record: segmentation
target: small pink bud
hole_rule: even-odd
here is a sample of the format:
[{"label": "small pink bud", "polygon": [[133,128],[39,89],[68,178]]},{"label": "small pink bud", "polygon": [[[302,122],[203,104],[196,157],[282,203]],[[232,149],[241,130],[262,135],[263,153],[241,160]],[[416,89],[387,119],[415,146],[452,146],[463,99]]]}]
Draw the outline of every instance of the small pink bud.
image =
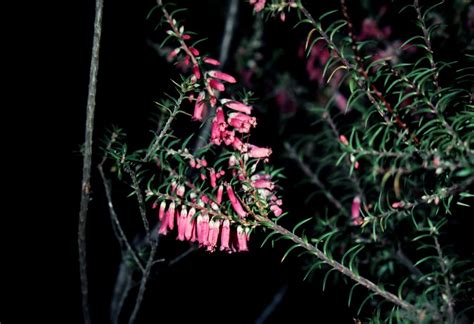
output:
[{"label": "small pink bud", "polygon": [[195,56],[199,56],[199,51],[193,47],[190,47],[189,49],[191,53]]},{"label": "small pink bud", "polygon": [[400,201],[399,202],[395,202],[391,204],[392,208],[402,208],[404,205],[404,203]]},{"label": "small pink bud", "polygon": [[188,55],[186,55],[185,59],[184,57],[184,62],[183,62],[185,66],[188,66],[190,63],[190,56]]},{"label": "small pink bud", "polygon": [[191,36],[187,34],[183,34],[181,38],[184,40],[188,40],[191,39]]},{"label": "small pink bud", "polygon": [[285,22],[286,17],[284,12],[281,12],[280,15],[280,20],[283,22]]},{"label": "small pink bud", "polygon": [[349,143],[347,139],[344,135],[340,135],[339,138],[340,142],[344,145],[346,146],[350,144]]},{"label": "small pink bud", "polygon": [[235,194],[232,188],[228,183],[226,186],[226,189],[229,199],[234,210],[239,216],[241,218],[245,218],[247,215]]},{"label": "small pink bud", "polygon": [[199,79],[200,79],[201,76],[199,67],[198,65],[194,65],[193,68],[193,72],[196,78]]},{"label": "small pink bud", "polygon": [[182,197],[184,196],[185,190],[185,189],[184,185],[180,185],[177,187],[176,194],[177,196]]},{"label": "small pink bud", "polygon": [[200,162],[203,167],[206,167],[208,164],[206,160],[205,159],[201,159]]},{"label": "small pink bud", "polygon": [[433,163],[434,167],[438,168],[440,165],[441,161],[439,156],[435,156],[433,159]]},{"label": "small pink bud", "polygon": [[235,78],[234,77],[230,75],[219,71],[213,70],[214,71],[209,71],[208,73],[211,77],[225,81],[231,83],[235,83],[237,82]]},{"label": "small pink bud", "polygon": [[189,165],[192,167],[190,168],[195,168],[196,166],[196,161],[193,159],[192,158],[189,162]]},{"label": "small pink bud", "polygon": [[201,173],[200,176],[201,180],[205,181],[207,177],[206,176],[204,173]]},{"label": "small pink bud", "polygon": [[359,162],[357,161],[355,161],[354,166],[355,169],[357,170],[359,167]]},{"label": "small pink bud", "polygon": [[204,194],[200,196],[200,200],[205,204],[208,204],[210,201],[209,197],[206,195]]},{"label": "small pink bud", "polygon": [[211,65],[218,66],[220,65],[220,62],[219,61],[212,58],[208,58],[208,57],[203,59],[204,62]]}]

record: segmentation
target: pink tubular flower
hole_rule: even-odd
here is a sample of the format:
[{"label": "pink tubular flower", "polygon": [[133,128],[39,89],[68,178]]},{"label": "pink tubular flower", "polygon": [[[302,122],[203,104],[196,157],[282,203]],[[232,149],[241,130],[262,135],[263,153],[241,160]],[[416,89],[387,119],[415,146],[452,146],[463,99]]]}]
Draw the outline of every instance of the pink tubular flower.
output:
[{"label": "pink tubular flower", "polygon": [[164,217],[165,213],[166,205],[166,201],[162,201],[160,205],[159,212],[159,220],[162,221]]},{"label": "pink tubular flower", "polygon": [[223,100],[225,106],[234,110],[240,112],[247,114],[251,114],[252,107],[250,106],[248,106],[240,102],[236,101],[225,101]]},{"label": "pink tubular flower", "polygon": [[202,117],[205,106],[205,102],[204,101],[205,97],[205,93],[204,92],[200,92],[197,99],[196,98],[196,103],[194,109],[193,120],[198,120],[200,121],[204,118]]},{"label": "pink tubular flower", "polygon": [[183,241],[185,240],[185,236],[187,219],[187,210],[185,206],[182,206],[180,215],[179,216],[177,223],[178,227],[178,240]]},{"label": "pink tubular flower", "polygon": [[175,57],[176,57],[179,52],[180,52],[181,48],[177,48],[175,49],[168,54],[167,59],[169,61],[170,61]]},{"label": "pink tubular flower", "polygon": [[270,148],[264,148],[249,144],[248,146],[249,150],[248,155],[252,158],[267,158],[271,155],[272,151]]},{"label": "pink tubular flower", "polygon": [[175,203],[173,202],[171,202],[167,211],[166,216],[167,224],[169,229],[172,230],[174,229],[175,209]]},{"label": "pink tubular flower", "polygon": [[196,78],[199,79],[200,79],[201,76],[199,67],[197,64],[193,66],[193,72]]},{"label": "pink tubular flower", "polygon": [[361,201],[359,196],[355,196],[353,200],[351,210],[352,221],[354,225],[361,225],[363,221],[361,217],[360,216],[360,209]]},{"label": "pink tubular flower", "polygon": [[211,187],[214,188],[216,187],[216,174],[214,169],[212,167],[210,170],[210,179]]},{"label": "pink tubular flower", "polygon": [[253,181],[252,184],[254,188],[259,189],[266,189],[273,190],[274,186],[273,182],[269,181],[270,180],[258,179],[260,180]]},{"label": "pink tubular flower", "polygon": [[251,117],[245,114],[241,113],[230,113],[227,122],[228,120],[229,126],[230,125],[235,128],[238,132],[243,133],[247,133],[249,132],[251,127],[255,127],[256,125],[256,119],[255,117]]},{"label": "pink tubular flower", "polygon": [[[198,236],[198,241],[201,245],[206,246],[208,245],[209,227],[209,217],[207,214],[203,216],[198,216],[197,226]],[[199,217],[201,217],[201,221],[200,222]]]},{"label": "pink tubular flower", "polygon": [[168,231],[168,220],[167,213],[166,213],[160,225],[158,232],[160,234],[166,235]]},{"label": "pink tubular flower", "polygon": [[217,204],[221,204],[222,200],[223,192],[223,185],[220,185],[218,188],[216,200]]},{"label": "pink tubular flower", "polygon": [[214,71],[209,71],[208,73],[211,77],[225,81],[231,83],[235,83],[237,82],[235,78],[234,77],[230,75],[219,71],[213,70]]},{"label": "pink tubular flower", "polygon": [[214,79],[208,79],[209,85],[212,88],[219,91],[224,91],[225,89],[225,88],[224,84]]},{"label": "pink tubular flower", "polygon": [[245,218],[247,215],[235,194],[232,188],[229,184],[226,184],[226,188],[228,196],[234,210],[239,216],[241,218]]},{"label": "pink tubular flower", "polygon": [[225,117],[223,111],[221,107],[220,107],[216,109],[216,116],[213,120],[211,131],[211,142],[217,145],[220,145],[222,141],[221,136],[221,132],[225,131],[227,125],[225,121]]},{"label": "pink tubular flower", "polygon": [[208,243],[208,251],[214,251],[215,247],[216,247],[219,235],[220,226],[221,222],[220,220],[211,220],[209,224]]},{"label": "pink tubular flower", "polygon": [[221,231],[221,235],[220,248],[221,251],[225,250],[226,251],[230,250],[229,246],[230,230],[230,223],[228,219],[224,220]]},{"label": "pink tubular flower", "polygon": [[192,207],[189,211],[189,212],[186,219],[185,236],[186,240],[193,241],[195,240],[195,220],[193,219],[193,215],[194,217],[196,211],[194,207]]},{"label": "pink tubular flower", "polygon": [[211,65],[218,66],[221,64],[219,61],[212,58],[207,57],[203,59],[204,62]]},{"label": "pink tubular flower", "polygon": [[238,251],[241,252],[248,251],[248,247],[247,244],[248,240],[248,236],[243,227],[239,225],[237,228],[237,235],[238,247]]},{"label": "pink tubular flower", "polygon": [[199,51],[193,47],[189,47],[189,49],[194,56],[199,56]]}]

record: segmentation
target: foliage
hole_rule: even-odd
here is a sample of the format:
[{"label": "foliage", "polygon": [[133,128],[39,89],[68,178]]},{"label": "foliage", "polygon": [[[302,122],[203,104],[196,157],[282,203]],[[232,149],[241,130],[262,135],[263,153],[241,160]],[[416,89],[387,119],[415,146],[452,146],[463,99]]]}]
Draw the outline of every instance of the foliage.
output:
[{"label": "foliage", "polygon": [[[360,22],[353,21],[352,12],[359,10],[341,1],[340,8],[325,8],[315,19],[302,1],[251,1],[255,14],[254,36],[243,40],[235,59],[244,83],[254,91],[262,91],[256,84],[272,78],[274,89],[257,100],[249,90],[244,90],[233,76],[219,70],[220,62],[201,53],[198,49],[202,41],[178,19],[186,17],[186,13],[161,3],[150,12],[150,18],[161,17],[159,29],[166,32],[160,47],[162,54],[182,72],[173,82],[175,92],[156,103],[160,115],[150,144],[131,152],[121,131],[114,130],[105,142],[103,163],[112,163],[119,179],[131,186],[131,195],[137,197],[146,234],[148,263],[153,262],[157,233],[166,235],[176,227],[178,239],[194,242],[210,251],[245,252],[251,232],[262,226],[268,233],[267,241],[285,239],[291,242],[282,258],[297,250],[306,262],[307,277],[324,268],[324,286],[330,288],[332,282],[350,279],[353,285],[348,300],[356,317],[370,321],[455,322],[467,320],[472,294],[472,261],[450,245],[452,224],[458,222],[462,213],[472,213],[470,202],[474,178],[473,129],[474,105],[471,44],[461,43],[462,49],[445,58],[438,57],[436,51],[454,29],[458,36],[473,32],[472,22],[462,16],[470,7],[462,2],[452,21],[442,13],[446,4],[414,1],[408,4],[400,2],[374,6],[367,0],[360,5],[378,10]],[[273,72],[285,55],[262,59],[262,16],[270,21],[276,17],[290,28],[289,19],[295,20],[295,33],[302,32],[300,56],[306,75],[302,78],[294,70]],[[278,183],[283,181],[286,170],[271,168],[270,162],[282,165],[285,159],[291,161],[289,168],[298,168],[307,203],[313,212],[304,218],[285,212]],[[272,149],[252,144],[251,134],[259,121],[253,116],[255,108],[270,103],[280,108],[278,137],[285,143]],[[379,27],[380,18],[393,11],[411,21],[416,32],[402,34],[401,40],[391,26]],[[134,270],[145,274],[148,267],[133,248],[124,244],[123,248]],[[367,298],[353,302],[353,291],[365,289]],[[450,29],[443,23],[453,23],[457,28]],[[157,217],[149,217],[149,211],[153,210]]]}]

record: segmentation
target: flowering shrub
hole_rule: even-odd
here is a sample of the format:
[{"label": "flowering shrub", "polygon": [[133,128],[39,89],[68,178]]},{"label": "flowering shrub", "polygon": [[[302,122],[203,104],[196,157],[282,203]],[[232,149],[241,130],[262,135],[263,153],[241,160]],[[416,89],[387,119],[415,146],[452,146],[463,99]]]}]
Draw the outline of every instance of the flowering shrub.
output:
[{"label": "flowering shrub", "polygon": [[[247,252],[252,232],[260,229],[268,234],[267,240],[285,239],[290,242],[284,257],[298,248],[306,262],[307,278],[320,268],[324,271],[324,282],[350,279],[353,285],[348,300],[351,305],[354,289],[367,297],[352,305],[355,318],[372,321],[455,322],[467,321],[472,300],[472,263],[455,248],[449,247],[452,224],[463,222],[462,213],[473,213],[468,203],[474,178],[472,66],[472,44],[458,44],[461,50],[442,60],[437,57],[435,46],[449,39],[442,24],[452,23],[459,27],[458,35],[465,37],[473,33],[472,6],[457,0],[460,8],[455,18],[443,17],[441,6],[415,0],[409,4],[392,3],[372,6],[370,1],[365,2],[370,15],[359,21],[351,13],[360,9],[342,0],[338,8],[330,10],[333,4],[308,9],[302,1],[252,0],[245,4],[254,10],[254,36],[242,40],[234,56],[238,70],[233,74],[217,59],[202,52],[198,35],[186,28],[186,13],[160,1],[150,13],[150,19],[161,19],[160,29],[163,33],[160,54],[181,73],[178,81],[173,81],[176,93],[159,102],[160,121],[151,143],[144,148],[130,152],[121,130],[114,129],[104,145],[104,159],[99,166],[105,186],[114,227],[127,257],[142,276],[139,300],[143,294],[155,256],[159,236],[175,236],[177,240],[190,242],[211,253]],[[119,179],[129,184],[138,202],[145,231],[146,258],[137,254],[126,238],[110,201],[110,187],[102,166],[112,163]],[[287,50],[279,57],[265,58],[262,43],[263,17],[275,20],[290,30],[292,22],[303,36],[296,48]],[[281,182],[293,187],[297,183],[283,179],[289,170],[307,183],[293,190],[304,190],[307,199],[304,209],[292,211],[282,194]],[[253,134],[260,126],[260,117],[279,113],[278,128],[273,143],[256,145]],[[394,11],[400,12],[417,30],[408,36],[396,31],[397,26],[383,25],[383,18]],[[275,68],[284,60],[300,62],[302,66],[275,73]],[[134,321],[139,305],[138,301],[129,321]],[[287,169],[275,169],[271,166],[287,163]],[[254,91],[263,93],[260,100],[253,98]],[[277,106],[266,114],[261,107]],[[303,205],[303,199],[289,205]]]}]

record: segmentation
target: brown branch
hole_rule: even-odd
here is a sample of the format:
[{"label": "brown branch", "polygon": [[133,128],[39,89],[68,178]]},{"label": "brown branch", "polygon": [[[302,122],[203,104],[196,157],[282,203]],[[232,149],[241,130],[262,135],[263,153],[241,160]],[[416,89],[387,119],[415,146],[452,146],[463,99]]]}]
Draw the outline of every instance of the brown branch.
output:
[{"label": "brown branch", "polygon": [[103,0],[96,0],[94,28],[93,44],[92,48],[88,94],[85,133],[85,147],[83,159],[83,172],[81,196],[78,230],[78,240],[79,268],[81,285],[82,303],[83,319],[86,324],[91,323],[88,295],[87,256],[86,233],[87,218],[91,189],[90,181],[91,177],[92,153],[94,120],[97,88],[97,77],[99,65],[99,56],[100,42],[102,26]]},{"label": "brown branch", "polygon": [[416,316],[421,315],[420,311],[414,306],[395,295],[382,289],[370,280],[360,276],[342,264],[330,258],[315,246],[283,227],[266,218],[259,216],[255,216],[258,220],[267,227],[294,242],[299,246],[314,255],[319,259],[341,273],[345,275],[361,285],[365,287],[377,295],[393,303],[408,312]]}]

